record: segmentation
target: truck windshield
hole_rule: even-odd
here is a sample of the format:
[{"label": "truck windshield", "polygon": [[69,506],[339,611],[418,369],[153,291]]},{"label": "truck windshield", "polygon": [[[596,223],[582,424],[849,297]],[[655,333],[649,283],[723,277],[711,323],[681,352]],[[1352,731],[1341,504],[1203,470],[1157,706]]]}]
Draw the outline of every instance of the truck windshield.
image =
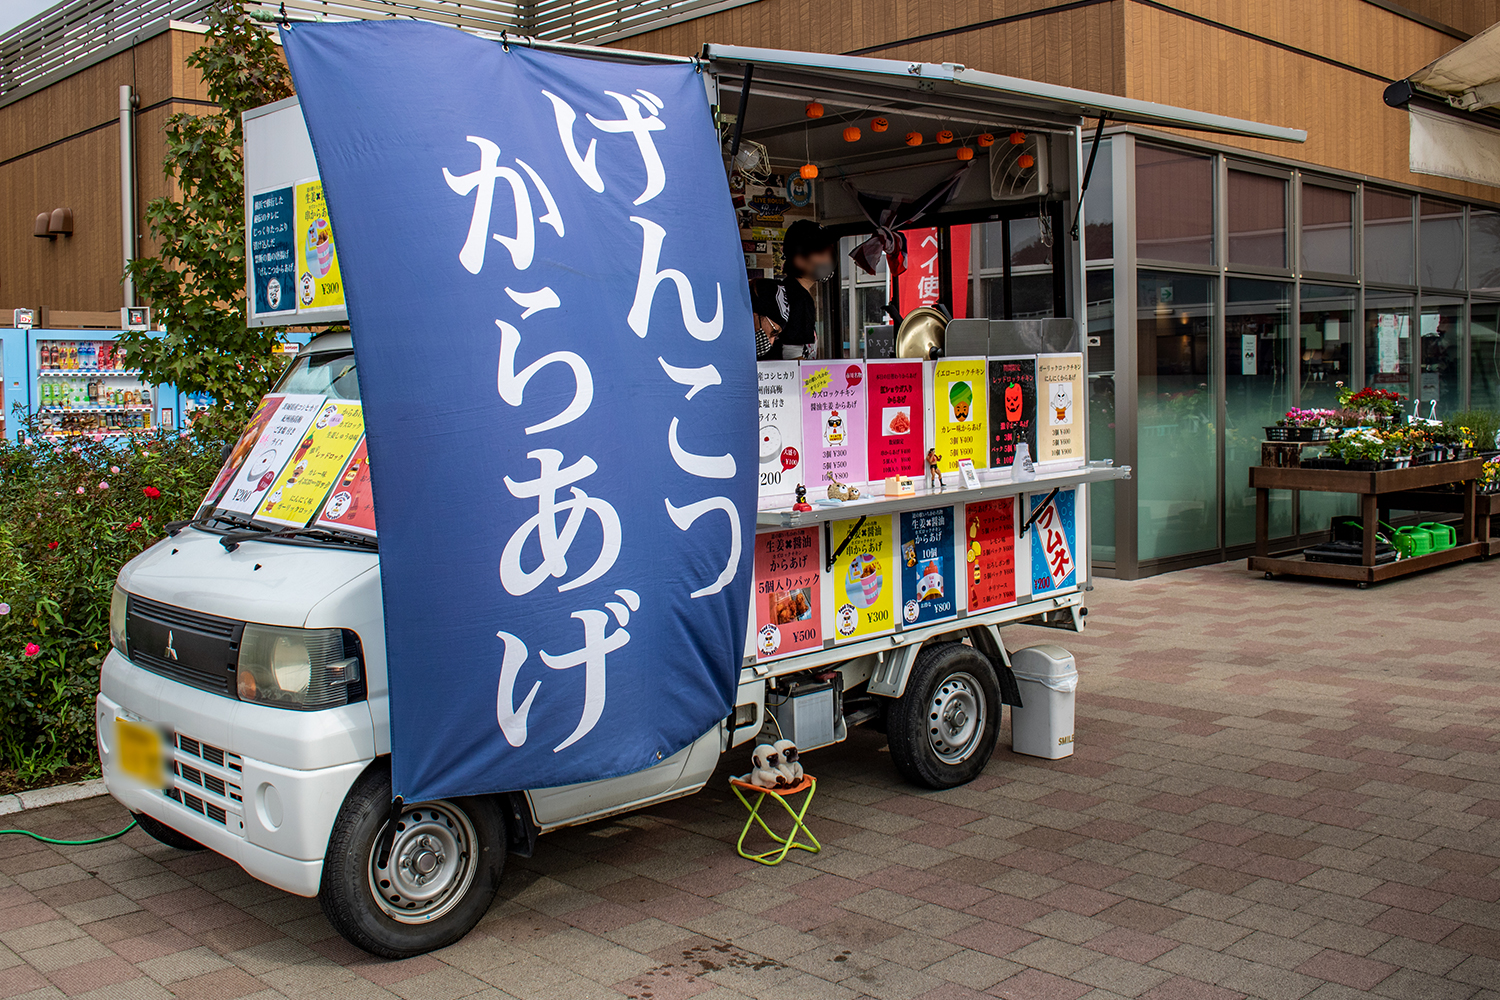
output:
[{"label": "truck windshield", "polygon": [[360,394],[354,354],[350,351],[332,351],[303,354],[296,358],[283,376],[277,388],[278,392],[323,395],[333,399],[359,400]]}]

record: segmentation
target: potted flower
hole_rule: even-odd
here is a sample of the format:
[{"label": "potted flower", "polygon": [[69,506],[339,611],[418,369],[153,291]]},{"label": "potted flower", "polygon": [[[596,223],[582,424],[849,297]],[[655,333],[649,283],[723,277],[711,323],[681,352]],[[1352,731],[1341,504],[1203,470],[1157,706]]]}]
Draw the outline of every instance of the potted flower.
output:
[{"label": "potted flower", "polygon": [[1477,486],[1480,493],[1495,494],[1500,493],[1500,455],[1487,459],[1482,466]]},{"label": "potted flower", "polygon": [[1367,387],[1356,392],[1350,389],[1341,382],[1338,383],[1340,408],[1364,415],[1366,423],[1377,425],[1392,423],[1399,423],[1403,414],[1402,405],[1405,401],[1405,397],[1393,391]]},{"label": "potted flower", "polygon": [[1409,463],[1410,455],[1402,451],[1406,443],[1401,437],[1369,427],[1344,429],[1328,444],[1325,453],[1333,467],[1361,471],[1374,471],[1399,467],[1402,462]]}]

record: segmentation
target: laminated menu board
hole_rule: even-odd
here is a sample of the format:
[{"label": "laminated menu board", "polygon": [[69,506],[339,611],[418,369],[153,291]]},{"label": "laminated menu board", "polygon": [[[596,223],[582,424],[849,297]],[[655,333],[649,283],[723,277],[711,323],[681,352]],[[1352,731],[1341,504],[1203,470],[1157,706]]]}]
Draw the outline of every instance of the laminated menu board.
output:
[{"label": "laminated menu board", "polygon": [[1017,598],[1016,575],[1016,538],[1015,497],[1006,497],[965,504],[964,539],[968,593],[967,609],[970,613],[1013,603]]},{"label": "laminated menu board", "polygon": [[982,358],[941,359],[933,365],[932,402],[934,417],[934,447],[941,456],[941,471],[948,472],[956,470],[958,461],[966,459],[972,460],[976,469],[989,468],[986,413],[988,392],[986,377],[986,361]]},{"label": "laminated menu board", "polygon": [[1037,376],[1040,416],[1037,462],[1082,461],[1085,456],[1084,426],[1082,412],[1086,402],[1083,380],[1083,355],[1076,353],[1039,355],[1037,359]]},{"label": "laminated menu board", "polygon": [[758,534],[755,539],[754,564],[754,605],[757,659],[765,660],[803,650],[821,648],[821,531],[816,526],[798,529]]},{"label": "laminated menu board", "polygon": [[864,364],[860,362],[801,362],[804,473],[810,492],[825,487],[831,479],[843,483],[862,483],[866,481]]},{"label": "laminated menu board", "polygon": [[908,627],[955,616],[957,612],[957,595],[954,558],[955,510],[951,506],[900,513],[900,547],[898,555],[901,564],[902,624]]},{"label": "laminated menu board", "polygon": [[1047,498],[1045,494],[1031,496],[1030,509],[1035,516],[1031,532],[1031,588],[1034,595],[1077,585],[1076,544],[1076,490],[1059,490],[1053,500],[1037,513]]},{"label": "laminated menu board", "polygon": [[888,477],[901,475],[919,477],[925,475],[925,386],[924,367],[921,361],[887,360],[866,363],[866,405],[868,412],[867,474],[871,481],[881,481]]},{"label": "laminated menu board", "polygon": [[248,452],[240,468],[235,471],[217,503],[217,509],[248,516],[257,509],[309,426],[318,414],[325,396],[312,394],[285,394],[262,432]]},{"label": "laminated menu board", "polygon": [[327,400],[266,494],[255,514],[255,520],[298,528],[309,523],[339,480],[351,453],[364,436],[364,415],[359,401]]},{"label": "laminated menu board", "polygon": [[299,274],[297,288],[297,304],[302,311],[341,307],[345,304],[340,269],[321,180],[313,179],[298,183],[295,187],[295,227],[297,243],[297,267]]},{"label": "laminated menu board", "polygon": [[793,493],[796,484],[803,482],[802,424],[802,405],[800,396],[799,363],[795,361],[758,362],[759,430],[759,496]]},{"label": "laminated menu board", "polygon": [[211,508],[222,495],[251,452],[282,402],[286,397],[280,394],[268,394],[261,399],[205,496],[199,510]]},{"label": "laminated menu board", "polygon": [[314,523],[320,527],[372,537],[377,534],[370,480],[366,440],[362,437],[340,473],[339,479],[325,502],[323,509]]},{"label": "laminated menu board", "polygon": [[990,402],[990,459],[992,468],[1009,467],[1014,460],[1017,445],[1025,441],[1033,461],[1037,458],[1037,389],[1036,356],[991,357],[988,363]]},{"label": "laminated menu board", "polygon": [[894,605],[893,553],[895,545],[891,515],[868,516],[853,537],[849,536],[858,522],[854,520],[833,522],[830,527],[835,547],[848,537],[849,541],[836,561],[830,581],[831,601],[834,607],[833,623],[836,643],[861,639],[895,630]]}]

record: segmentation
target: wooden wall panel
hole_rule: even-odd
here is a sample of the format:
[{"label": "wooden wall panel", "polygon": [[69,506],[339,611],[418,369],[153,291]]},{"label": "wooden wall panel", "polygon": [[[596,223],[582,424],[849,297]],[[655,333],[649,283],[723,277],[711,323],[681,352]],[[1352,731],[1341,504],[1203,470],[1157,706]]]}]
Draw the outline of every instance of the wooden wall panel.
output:
[{"label": "wooden wall panel", "polygon": [[1472,35],[1479,33],[1488,27],[1500,21],[1500,0],[1402,0],[1402,5],[1414,12]]}]

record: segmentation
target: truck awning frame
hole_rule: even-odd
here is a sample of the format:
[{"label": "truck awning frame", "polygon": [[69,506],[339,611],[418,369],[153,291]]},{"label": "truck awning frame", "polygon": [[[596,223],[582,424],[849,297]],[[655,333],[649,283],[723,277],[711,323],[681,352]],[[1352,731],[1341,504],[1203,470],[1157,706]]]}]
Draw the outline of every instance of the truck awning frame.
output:
[{"label": "truck awning frame", "polygon": [[1461,43],[1405,79],[1390,83],[1383,95],[1387,106],[1407,110],[1409,117],[1409,169],[1413,172],[1500,187],[1500,23]]}]

